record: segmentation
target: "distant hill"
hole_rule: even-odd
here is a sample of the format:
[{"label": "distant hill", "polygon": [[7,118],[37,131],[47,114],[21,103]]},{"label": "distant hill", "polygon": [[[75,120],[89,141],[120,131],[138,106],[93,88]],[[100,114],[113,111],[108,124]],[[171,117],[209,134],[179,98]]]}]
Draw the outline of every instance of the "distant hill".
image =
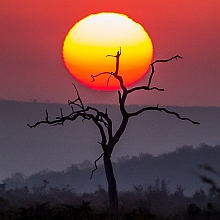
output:
[{"label": "distant hill", "polygon": [[[34,123],[45,118],[45,110],[48,110],[50,119],[60,114],[60,107],[64,108],[64,113],[68,113],[69,109],[69,105],[34,102],[30,103],[1,100],[0,105],[0,180],[9,176],[13,173],[20,172],[28,175],[46,169],[57,171],[65,169],[73,164],[81,163],[86,160],[94,161],[101,153],[101,149],[98,143],[100,136],[96,127],[89,121],[78,120],[73,123],[67,123],[63,126],[58,126],[52,127],[48,125],[42,125],[31,130],[26,123]],[[186,145],[191,145],[195,147],[202,143],[206,143],[213,146],[220,144],[220,108],[214,107],[177,107],[167,106],[168,109],[176,111],[185,117],[189,117],[200,122],[202,125],[193,125],[188,122],[179,120],[173,116],[158,112],[146,112],[136,118],[132,118],[128,126],[124,135],[115,149],[113,156],[114,162],[119,157],[128,155],[133,156],[137,156],[141,153],[146,153],[154,155],[154,156],[173,151],[177,148]],[[117,125],[120,121],[120,114],[116,105],[96,105],[96,107],[104,110],[106,106],[109,113]],[[128,106],[131,110],[139,108],[137,105]]]},{"label": "distant hill", "polygon": [[[195,149],[190,146],[185,146],[169,153],[162,154],[156,157],[150,154],[141,154],[137,157],[126,157],[118,158],[118,161],[114,163],[114,167],[116,178],[118,185],[118,190],[132,190],[134,186],[138,186],[141,185],[146,188],[150,185],[155,185],[155,181],[158,177],[160,181],[165,180],[168,190],[173,193],[176,189],[177,186],[181,186],[184,190],[184,194],[187,196],[192,196],[199,188],[208,189],[207,185],[203,183],[197,174],[202,174],[212,178],[220,183],[220,178],[199,168],[199,165],[210,165],[216,170],[220,168],[220,162],[219,158],[220,152],[220,145],[213,147],[203,144]],[[94,168],[93,164],[89,161],[86,161],[81,164],[74,164],[63,171],[57,172],[46,170],[36,173],[26,177],[20,173],[16,173],[11,177],[2,181],[6,184],[7,189],[28,186],[30,190],[32,187],[41,186],[43,185],[43,180],[49,181],[49,186],[62,188],[68,185],[77,193],[92,192],[96,191],[98,184],[105,188],[107,185],[105,177],[103,164],[98,164],[98,170],[94,171],[93,180],[89,181],[91,173]]]}]

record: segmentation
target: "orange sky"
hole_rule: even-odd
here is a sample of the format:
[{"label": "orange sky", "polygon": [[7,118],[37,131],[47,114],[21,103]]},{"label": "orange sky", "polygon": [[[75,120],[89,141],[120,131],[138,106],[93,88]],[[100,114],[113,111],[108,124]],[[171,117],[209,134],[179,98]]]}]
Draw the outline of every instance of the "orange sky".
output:
[{"label": "orange sky", "polygon": [[[220,46],[219,42],[220,36],[219,26],[220,22],[220,0],[205,1],[201,0],[188,1],[182,0],[168,0],[164,1],[158,0],[105,0],[67,0],[63,1],[53,0],[35,0],[31,1],[21,0],[17,1],[1,1],[0,11],[0,99],[9,99],[27,101],[33,100],[65,103],[67,99],[75,98],[71,82],[76,84],[85,103],[117,103],[117,92],[97,92],[83,86],[69,75],[62,62],[62,45],[65,35],[73,24],[89,14],[105,11],[124,13],[139,23],[147,30],[154,44],[154,59],[163,59],[178,54],[184,57],[182,61],[158,65],[152,85],[164,88],[165,92],[158,92],[136,93],[129,98],[129,103],[172,105],[190,106],[194,105],[205,106],[220,106],[220,52]],[[147,82],[145,78],[136,85],[143,85]]]}]

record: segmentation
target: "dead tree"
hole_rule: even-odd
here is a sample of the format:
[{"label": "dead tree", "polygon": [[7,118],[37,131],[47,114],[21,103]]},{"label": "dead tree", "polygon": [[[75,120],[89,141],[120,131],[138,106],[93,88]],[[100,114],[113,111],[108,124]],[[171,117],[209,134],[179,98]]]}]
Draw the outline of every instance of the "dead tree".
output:
[{"label": "dead tree", "polygon": [[163,62],[163,63],[168,62],[175,59],[182,59],[182,57],[177,55],[169,59],[161,60],[156,60],[150,64],[151,70],[147,84],[148,85],[143,86],[139,86],[128,89],[124,84],[123,78],[119,75],[119,64],[121,53],[121,48],[115,56],[111,55],[107,55],[107,57],[112,57],[116,58],[116,67],[114,72],[103,72],[96,75],[91,75],[93,81],[101,75],[107,75],[107,87],[112,77],[118,80],[121,89],[118,93],[118,97],[119,107],[121,115],[121,121],[119,126],[115,132],[113,132],[113,120],[109,117],[107,109],[103,112],[94,107],[90,106],[85,106],[74,83],[73,85],[75,89],[77,98],[73,101],[68,101],[69,105],[71,106],[71,110],[70,114],[64,116],[61,108],[60,116],[53,120],[49,120],[48,113],[46,110],[46,118],[32,125],[27,124],[31,128],[35,127],[41,124],[58,125],[63,125],[65,121],[74,121],[79,118],[81,118],[84,120],[91,120],[97,127],[99,131],[101,136],[101,141],[98,143],[101,145],[103,153],[101,155],[95,162],[95,166],[97,170],[96,162],[103,157],[106,177],[107,178],[108,186],[109,203],[111,212],[113,216],[117,216],[118,210],[118,200],[116,182],[114,175],[111,159],[112,153],[116,145],[119,141],[125,130],[130,118],[137,116],[146,111],[155,111],[164,112],[168,114],[172,114],[179,119],[188,121],[194,124],[199,124],[199,123],[188,118],[182,117],[177,113],[169,110],[163,107],[153,106],[143,107],[136,111],[130,112],[126,109],[126,100],[129,94],[139,91],[143,90],[148,91],[153,90],[164,91],[164,89],[152,86],[151,86],[154,73],[155,73],[155,64]]}]

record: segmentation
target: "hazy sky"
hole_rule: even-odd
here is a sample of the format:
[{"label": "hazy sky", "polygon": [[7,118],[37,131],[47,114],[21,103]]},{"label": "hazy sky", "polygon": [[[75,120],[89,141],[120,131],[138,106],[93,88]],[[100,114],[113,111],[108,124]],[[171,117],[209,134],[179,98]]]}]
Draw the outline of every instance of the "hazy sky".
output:
[{"label": "hazy sky", "polygon": [[[107,11],[123,13],[140,23],[148,32],[154,44],[154,59],[164,59],[178,54],[184,57],[184,60],[158,65],[152,85],[164,88],[166,92],[141,92],[131,96],[129,100],[130,103],[172,105],[190,106],[194,105],[205,106],[220,106],[220,42],[220,12],[220,0],[195,0],[191,1],[181,0],[109,0],[67,0],[63,1],[53,0],[21,0],[17,1],[1,1],[0,5],[0,99],[10,99],[26,101],[34,100],[65,103],[68,99],[75,98],[72,82],[76,84],[85,103],[117,103],[117,92],[97,92],[83,86],[70,76],[63,64],[61,51],[64,38],[69,29],[78,21],[89,14]],[[146,84],[145,78],[136,85]]]}]

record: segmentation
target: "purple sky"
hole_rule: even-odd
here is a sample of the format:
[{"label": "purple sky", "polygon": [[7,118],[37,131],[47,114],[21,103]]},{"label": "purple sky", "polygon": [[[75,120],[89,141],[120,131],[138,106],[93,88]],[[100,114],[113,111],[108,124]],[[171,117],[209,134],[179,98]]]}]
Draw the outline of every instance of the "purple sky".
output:
[{"label": "purple sky", "polygon": [[[164,1],[158,0],[105,0],[67,0],[63,1],[53,0],[21,0],[17,1],[2,1],[0,9],[0,99],[9,99],[25,101],[32,101],[36,99],[41,102],[55,102],[66,103],[68,99],[75,99],[75,94],[71,83],[75,83],[85,103],[117,103],[117,92],[98,92],[85,87],[72,78],[63,65],[61,51],[64,38],[69,29],[78,21],[89,14],[105,11],[124,13],[139,23],[147,30],[154,44],[154,59],[165,59],[177,54],[183,56],[184,60],[161,64],[156,67],[156,72],[152,85],[164,88],[166,92],[143,92],[132,95],[129,99],[128,103],[192,106],[220,106],[220,27],[220,0],[214,0],[205,1],[201,0],[188,1],[184,0],[168,0]],[[143,85],[148,81],[146,77],[136,85]]]}]

